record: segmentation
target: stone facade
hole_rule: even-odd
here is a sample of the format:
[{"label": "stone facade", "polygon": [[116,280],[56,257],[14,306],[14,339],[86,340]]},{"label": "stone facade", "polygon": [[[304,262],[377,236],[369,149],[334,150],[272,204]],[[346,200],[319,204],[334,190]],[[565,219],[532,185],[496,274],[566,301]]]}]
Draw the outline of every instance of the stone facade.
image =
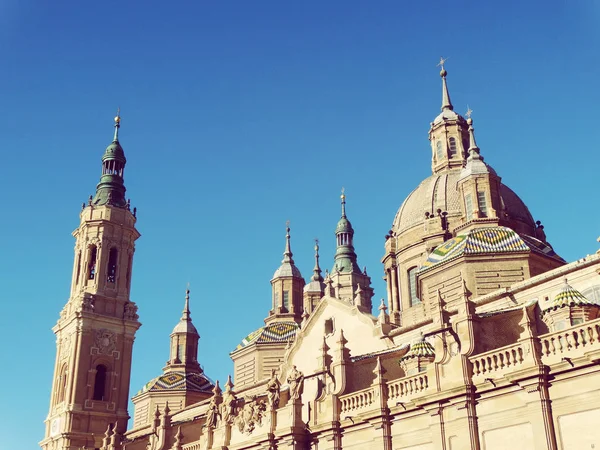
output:
[{"label": "stone facade", "polygon": [[[446,80],[447,72],[442,68],[442,111],[431,124],[432,172],[403,202],[386,237],[382,262],[387,286],[387,303],[382,299],[377,316],[372,315],[373,292],[367,270],[360,270],[352,243],[354,231],[346,214],[346,198],[342,194],[342,216],[336,227],[337,246],[332,272],[322,276],[316,244],[314,274],[306,284],[293,260],[288,226],[283,261],[272,278],[272,304],[261,327],[249,334],[231,354],[235,375],[223,384],[208,382],[200,389],[182,381],[175,374],[200,375],[195,358],[196,332],[189,317],[189,296],[180,322],[172,334],[171,356],[162,376],[151,381],[135,398],[134,426],[124,434],[123,425],[108,429],[98,448],[105,450],[305,449],[332,450],[368,448],[419,450],[580,449],[600,447],[600,430],[594,428],[600,417],[600,252],[568,264],[554,252],[543,229],[516,194],[502,183],[501,178],[484,160],[475,140],[473,121],[454,112]],[[63,349],[63,317],[57,329],[57,380],[61,380],[62,357],[71,364],[76,354]],[[119,347],[122,337],[99,334],[96,338],[110,352],[131,350]],[[42,447],[75,450],[74,446],[49,432]],[[49,424],[56,415],[55,398],[63,396],[60,382],[55,383]],[[139,323],[132,321],[131,334]]]}]

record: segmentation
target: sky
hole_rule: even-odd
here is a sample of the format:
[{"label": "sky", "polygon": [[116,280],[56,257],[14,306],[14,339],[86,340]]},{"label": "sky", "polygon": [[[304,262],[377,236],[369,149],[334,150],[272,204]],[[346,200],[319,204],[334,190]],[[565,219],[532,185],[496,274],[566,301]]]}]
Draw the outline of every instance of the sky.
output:
[{"label": "sky", "polygon": [[472,107],[476,138],[482,154],[543,224],[555,251],[570,262],[599,250],[600,216],[598,201],[599,139],[598,135],[600,2],[588,0],[477,2],[322,1],[118,2],[3,0],[0,4],[0,121],[3,206],[0,223],[0,333],[6,353],[1,373],[0,450],[35,449],[43,437],[54,367],[55,339],[51,329],[69,296],[74,255],[72,231],[78,226],[80,206],[94,191],[100,175],[100,159],[113,134],[113,116],[120,105],[122,118],[120,140],[128,160],[125,175],[127,193],[139,214],[131,296],[138,306],[142,325],[135,340],[130,395],[160,373],[168,357],[169,335],[182,313],[186,284],[190,282],[192,318],[201,335],[198,358],[210,378],[224,381],[233,367],[228,355],[244,336],[260,327],[271,306],[270,279],[281,262],[285,241],[285,222],[290,220],[293,258],[307,280],[312,272],[314,238],[320,238],[322,269],[332,267],[341,188],[345,186],[348,216],[354,227],[358,261],[372,277],[376,300],[385,296],[382,264],[384,238],[402,201],[430,172],[429,124],[440,111],[441,95],[438,61],[444,55],[451,98],[458,113]]}]

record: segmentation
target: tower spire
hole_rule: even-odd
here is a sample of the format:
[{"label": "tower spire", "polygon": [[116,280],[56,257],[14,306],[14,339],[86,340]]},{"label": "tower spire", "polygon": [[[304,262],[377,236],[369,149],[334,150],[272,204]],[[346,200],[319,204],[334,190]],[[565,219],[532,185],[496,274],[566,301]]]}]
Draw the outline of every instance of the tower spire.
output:
[{"label": "tower spire", "polygon": [[189,305],[190,295],[189,282],[186,289],[185,302],[184,309],[183,311],[181,320],[186,321],[191,321],[191,315]]},{"label": "tower spire", "polygon": [[286,263],[293,264],[294,264],[293,257],[292,259],[293,253],[291,252],[290,235],[290,220],[286,221],[286,244],[284,253],[284,257],[282,261],[282,264]]},{"label": "tower spire", "polygon": [[452,111],[454,109],[450,99],[450,96],[448,90],[446,78],[447,74],[444,65],[448,58],[441,57],[438,66],[441,67],[440,75],[442,78],[442,103],[441,110],[443,111],[448,110]]},{"label": "tower spire", "polygon": [[341,197],[340,195],[341,201],[341,216],[342,218],[346,218],[346,212],[345,208],[346,202],[345,189],[346,188],[342,187],[341,192]]},{"label": "tower spire", "polygon": [[114,119],[115,124],[113,141],[108,145],[102,158],[102,172],[101,177],[96,189],[96,193],[92,201],[93,206],[109,205],[123,208],[127,208],[127,202],[125,198],[124,171],[126,163],[125,155],[122,147],[118,139],[118,133],[121,120],[119,108]]},{"label": "tower spire", "polygon": [[316,281],[320,282],[324,281],[321,273],[321,269],[319,265],[319,243],[318,239],[315,239],[315,248],[314,246],[315,254],[315,265],[313,270],[313,274],[311,278],[312,281]]}]

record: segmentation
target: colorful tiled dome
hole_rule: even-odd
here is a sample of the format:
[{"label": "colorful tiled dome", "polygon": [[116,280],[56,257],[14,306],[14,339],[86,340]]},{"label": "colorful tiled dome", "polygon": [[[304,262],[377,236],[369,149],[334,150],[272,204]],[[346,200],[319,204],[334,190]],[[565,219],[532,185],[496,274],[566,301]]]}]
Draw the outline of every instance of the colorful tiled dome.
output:
[{"label": "colorful tiled dome", "polygon": [[409,351],[399,360],[401,361],[417,357],[435,357],[434,347],[422,337],[420,340],[410,345]]},{"label": "colorful tiled dome", "polygon": [[137,395],[141,394],[148,391],[180,391],[184,390],[188,391],[203,392],[210,393],[214,387],[214,383],[203,373],[187,373],[178,371],[176,372],[169,372],[153,379],[144,385]]},{"label": "colorful tiled dome", "polygon": [[582,306],[600,306],[597,304],[587,299],[582,293],[575,289],[567,283],[565,279],[564,285],[560,292],[556,296],[552,302],[544,309],[547,311],[565,307]]},{"label": "colorful tiled dome", "polygon": [[271,323],[254,331],[244,338],[234,351],[236,351],[254,343],[278,343],[291,341],[295,338],[296,334],[300,328],[296,322],[286,321],[288,322],[277,322]]}]

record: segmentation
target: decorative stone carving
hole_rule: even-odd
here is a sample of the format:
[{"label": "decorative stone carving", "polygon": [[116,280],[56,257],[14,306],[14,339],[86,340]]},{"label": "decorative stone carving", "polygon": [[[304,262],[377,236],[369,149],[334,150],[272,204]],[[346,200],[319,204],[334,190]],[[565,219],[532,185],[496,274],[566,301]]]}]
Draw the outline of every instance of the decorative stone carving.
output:
[{"label": "decorative stone carving", "polygon": [[82,311],[86,311],[93,312],[94,310],[94,297],[89,295],[85,295],[83,298],[82,307]]},{"label": "decorative stone carving", "polygon": [[223,402],[221,406],[221,413],[223,421],[227,424],[232,424],[234,420],[237,413],[236,409],[237,399],[232,389],[233,388],[233,384],[231,380],[231,376],[229,376],[225,386],[226,388],[225,392],[223,396]]},{"label": "decorative stone carving", "polygon": [[275,369],[272,369],[271,373],[271,377],[267,383],[266,387],[267,393],[267,402],[269,410],[274,410],[278,408],[280,399],[280,386],[281,384],[277,378]]},{"label": "decorative stone carving", "polygon": [[64,359],[68,357],[70,348],[71,346],[71,340],[70,336],[64,336],[62,340],[60,348],[60,359]]},{"label": "decorative stone carving", "polygon": [[99,354],[109,354],[113,352],[116,348],[116,337],[115,333],[107,329],[100,329],[96,330],[95,337],[95,342],[96,346],[99,350]]},{"label": "decorative stone carving", "polygon": [[218,419],[220,415],[216,396],[213,396],[210,401],[207,413],[206,426],[207,428],[212,429],[216,428]]},{"label": "decorative stone carving", "polygon": [[133,303],[130,302],[125,304],[124,312],[124,316],[123,316],[125,320],[135,320],[139,319],[139,317],[137,313],[138,307]]},{"label": "decorative stone carving", "polygon": [[294,365],[291,372],[288,374],[287,381],[289,385],[290,391],[290,400],[300,400],[303,388],[304,376],[302,372],[297,370],[296,366]]},{"label": "decorative stone carving", "polygon": [[263,417],[267,407],[264,400],[257,400],[256,396],[252,396],[246,400],[244,406],[236,420],[239,431],[246,434],[251,434],[257,425],[261,425]]}]

